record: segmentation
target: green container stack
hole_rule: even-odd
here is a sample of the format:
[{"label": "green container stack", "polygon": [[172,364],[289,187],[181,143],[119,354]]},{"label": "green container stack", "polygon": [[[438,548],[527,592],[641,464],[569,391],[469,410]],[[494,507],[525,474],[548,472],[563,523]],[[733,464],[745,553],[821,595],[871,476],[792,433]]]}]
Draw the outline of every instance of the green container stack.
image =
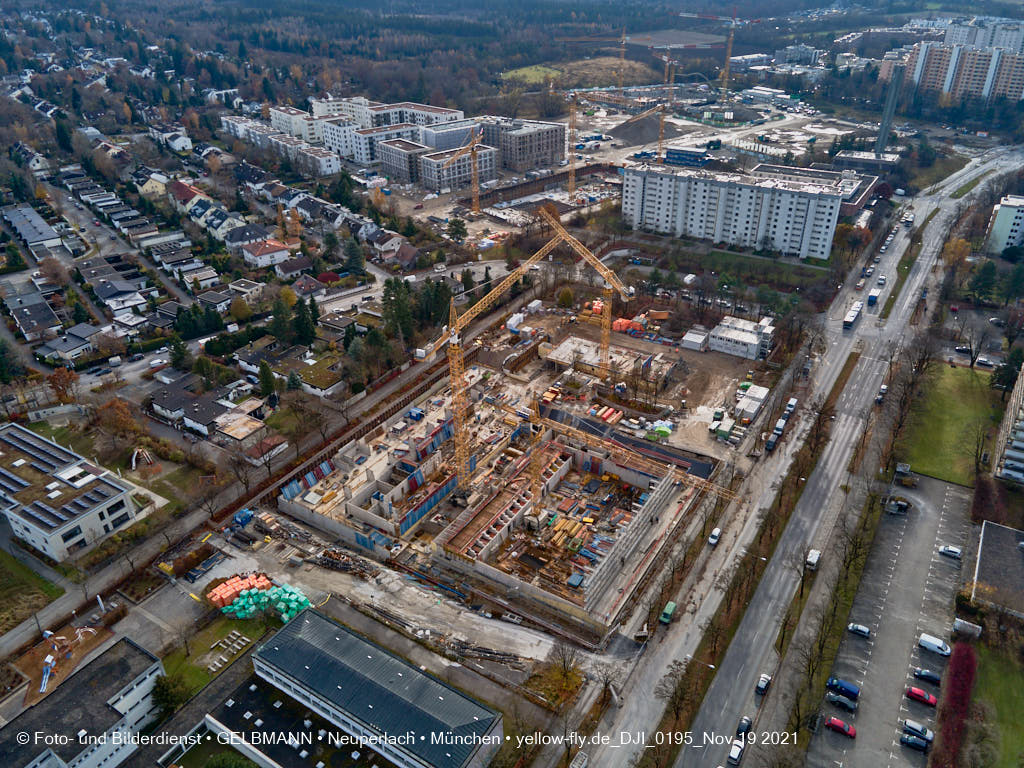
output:
[{"label": "green container stack", "polygon": [[232,615],[240,619],[248,619],[269,609],[279,614],[283,622],[287,623],[302,610],[310,606],[308,598],[299,590],[288,585],[273,587],[269,590],[249,589],[243,590],[233,602],[221,609],[223,613]]}]

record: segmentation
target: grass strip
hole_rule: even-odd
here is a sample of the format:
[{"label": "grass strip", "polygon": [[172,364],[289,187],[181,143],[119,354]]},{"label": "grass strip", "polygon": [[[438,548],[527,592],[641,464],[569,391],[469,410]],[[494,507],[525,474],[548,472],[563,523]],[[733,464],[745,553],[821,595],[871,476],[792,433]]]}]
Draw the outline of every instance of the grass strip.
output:
[{"label": "grass strip", "polygon": [[880,314],[881,319],[888,319],[906,280],[921,251],[923,244],[923,232],[933,217],[937,214],[939,209],[935,208],[911,236],[911,243],[902,256],[897,267],[897,273],[894,284]]},{"label": "grass strip", "polygon": [[[828,435],[827,425],[816,446],[809,439],[797,454],[789,471],[784,478],[772,507],[763,517],[757,535],[736,567],[729,585],[724,592],[725,598],[706,627],[701,642],[693,655],[694,663],[689,664],[677,684],[677,689],[686,692],[681,705],[676,711],[667,706],[657,728],[664,736],[650,738],[651,747],[643,751],[636,768],[652,768],[674,762],[681,746],[671,734],[689,731],[694,719],[747,608],[747,597],[753,594],[796,505],[806,485],[801,479],[808,477],[815,469]],[[850,352],[821,412],[826,413],[833,408],[859,360],[860,352]],[[832,424],[824,416],[824,425]]]},{"label": "grass strip", "polygon": [[993,172],[989,171],[958,187],[950,196],[953,199],[960,199],[970,192],[985,178]]}]

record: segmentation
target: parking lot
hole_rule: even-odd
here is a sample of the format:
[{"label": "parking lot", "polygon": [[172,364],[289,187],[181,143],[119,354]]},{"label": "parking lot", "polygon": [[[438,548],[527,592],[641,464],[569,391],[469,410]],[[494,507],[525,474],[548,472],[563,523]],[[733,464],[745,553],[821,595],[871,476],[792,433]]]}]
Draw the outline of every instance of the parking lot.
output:
[{"label": "parking lot", "polygon": [[914,669],[920,667],[942,673],[947,659],[917,647],[917,639],[923,631],[948,641],[953,619],[953,596],[960,582],[962,562],[939,554],[942,545],[964,546],[968,533],[969,490],[928,478],[920,478],[917,489],[899,489],[898,494],[913,502],[908,515],[884,514],[850,615],[850,622],[866,625],[872,633],[869,639],[846,632],[832,674],[862,688],[856,713],[847,713],[822,698],[823,717],[835,716],[856,727],[856,739],[821,728],[812,739],[808,755],[808,766],[925,766],[927,757],[900,744],[902,721],[909,718],[935,729],[935,708],[907,699],[905,689],[911,685],[938,696],[939,686],[914,678]]}]

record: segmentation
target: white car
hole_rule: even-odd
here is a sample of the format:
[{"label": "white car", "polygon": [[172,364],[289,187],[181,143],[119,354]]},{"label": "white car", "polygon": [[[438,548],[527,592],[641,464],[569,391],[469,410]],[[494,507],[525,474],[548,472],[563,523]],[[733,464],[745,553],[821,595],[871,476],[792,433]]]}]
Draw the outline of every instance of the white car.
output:
[{"label": "white car", "polygon": [[938,550],[939,554],[959,561],[962,559],[962,548],[950,545],[943,545]]},{"label": "white car", "polygon": [[848,631],[859,636],[866,638],[870,638],[871,634],[870,628],[865,625],[856,623],[850,623],[848,626]]},{"label": "white car", "polygon": [[880,275],[877,279],[877,285],[882,286],[886,284],[887,279],[885,275]]},{"label": "white car", "polygon": [[742,759],[745,748],[747,742],[743,739],[735,739],[731,745],[727,761],[728,765],[739,765]]},{"label": "white car", "polygon": [[149,362],[149,368],[155,368],[160,367],[167,364],[167,360],[156,358]]},{"label": "white car", "polygon": [[709,536],[708,541],[709,545],[713,547],[717,545],[719,542],[721,534],[721,528],[715,527]]}]

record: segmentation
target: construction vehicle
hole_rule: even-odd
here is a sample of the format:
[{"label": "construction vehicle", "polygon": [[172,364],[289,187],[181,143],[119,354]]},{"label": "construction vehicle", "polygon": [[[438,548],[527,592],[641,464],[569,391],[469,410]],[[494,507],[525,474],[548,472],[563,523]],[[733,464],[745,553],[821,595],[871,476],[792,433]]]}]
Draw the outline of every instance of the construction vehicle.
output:
[{"label": "construction vehicle", "polygon": [[[472,133],[467,143],[454,152],[442,165],[442,170],[452,166],[456,161],[469,154],[471,166],[471,183],[472,205],[471,209],[474,214],[480,214],[480,204],[479,181],[477,149],[482,140],[482,129]],[[453,189],[455,184],[449,184]]]},{"label": "construction vehicle", "polygon": [[918,485],[918,479],[911,471],[911,465],[908,463],[897,463],[895,472],[894,481],[901,486],[914,488]]},{"label": "construction vehicle", "polygon": [[[729,84],[731,54],[733,46],[735,30],[740,25],[760,23],[761,19],[750,20],[738,19],[735,14],[731,17],[697,13],[681,12],[677,15],[683,18],[690,18],[724,22],[728,23],[728,29],[724,65],[720,77],[721,90],[727,93]],[[706,47],[719,47],[710,45]]]}]

